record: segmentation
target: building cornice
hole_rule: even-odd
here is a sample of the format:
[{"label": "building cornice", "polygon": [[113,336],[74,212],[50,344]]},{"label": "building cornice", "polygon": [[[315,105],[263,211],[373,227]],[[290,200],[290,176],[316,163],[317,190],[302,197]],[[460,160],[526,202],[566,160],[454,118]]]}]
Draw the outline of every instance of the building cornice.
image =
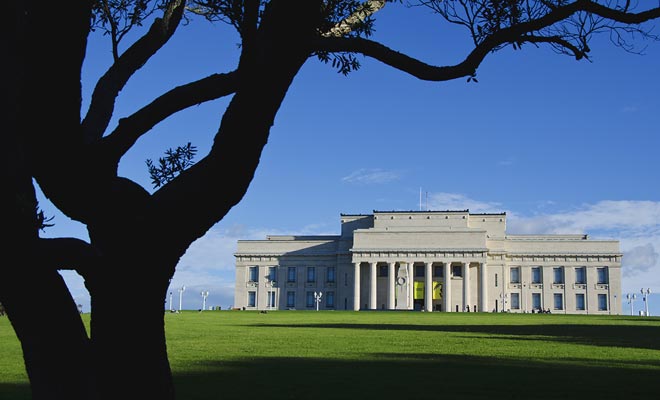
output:
[{"label": "building cornice", "polygon": [[473,252],[486,252],[489,250],[486,248],[421,248],[417,249],[409,248],[351,248],[349,251],[353,253],[370,253],[368,252],[377,253],[399,253],[403,252],[412,253],[440,253]]}]

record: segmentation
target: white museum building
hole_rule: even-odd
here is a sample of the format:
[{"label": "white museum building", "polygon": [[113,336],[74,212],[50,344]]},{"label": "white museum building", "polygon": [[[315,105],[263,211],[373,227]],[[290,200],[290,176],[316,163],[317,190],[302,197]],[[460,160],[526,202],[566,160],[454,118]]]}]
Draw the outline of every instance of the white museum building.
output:
[{"label": "white museum building", "polygon": [[375,211],[371,214],[341,214],[341,235],[301,236],[273,235],[261,240],[238,240],[236,254],[236,279],[234,307],[250,310],[318,309],[325,310],[414,310],[450,312],[540,312],[583,314],[621,314],[621,254],[617,240],[592,240],[585,234],[511,235],[506,233],[506,213],[471,213],[467,210],[452,211]]}]

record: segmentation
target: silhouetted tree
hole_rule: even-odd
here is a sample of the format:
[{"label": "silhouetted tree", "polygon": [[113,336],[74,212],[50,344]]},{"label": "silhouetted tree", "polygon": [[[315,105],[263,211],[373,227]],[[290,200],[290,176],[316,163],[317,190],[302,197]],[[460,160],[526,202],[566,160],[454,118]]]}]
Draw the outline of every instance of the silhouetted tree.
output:
[{"label": "silhouetted tree", "polygon": [[[7,124],[2,137],[10,155],[2,160],[2,209],[6,212],[5,229],[13,234],[1,244],[7,263],[1,267],[0,296],[21,342],[34,398],[141,398],[172,399],[174,392],[165,341],[163,303],[177,263],[191,243],[203,235],[241,200],[251,182],[276,115],[290,85],[304,63],[314,57],[346,74],[359,67],[357,55],[364,55],[423,80],[442,81],[460,78],[473,79],[485,56],[506,46],[545,45],[579,60],[589,57],[589,38],[602,31],[612,36],[614,44],[632,52],[630,39],[640,35],[653,38],[641,23],[660,17],[660,8],[623,0],[457,0],[417,1],[447,22],[464,26],[472,36],[475,46],[453,65],[433,66],[370,39],[375,14],[388,1],[324,0],[83,0],[72,2],[17,0],[5,4],[6,15],[12,18],[1,27],[4,64],[11,73],[5,74],[2,93]],[[116,98],[134,74],[169,40],[189,12],[233,25],[241,37],[240,57],[234,70],[214,74],[172,89],[110,126]],[[119,162],[136,141],[158,123],[190,106],[233,95],[219,123],[212,148],[195,164],[164,179],[153,193],[117,173]],[[32,179],[36,180],[46,196],[65,214],[87,226],[91,243],[70,239],[39,239],[39,220]],[[81,71],[90,32],[108,34],[115,62],[97,82],[88,111],[81,117]],[[88,338],[74,304],[57,270],[71,267],[82,275],[91,296],[91,332]],[[119,313],[115,305],[116,287],[143,294],[139,313]],[[148,22],[145,32],[121,52],[119,44]]]}]

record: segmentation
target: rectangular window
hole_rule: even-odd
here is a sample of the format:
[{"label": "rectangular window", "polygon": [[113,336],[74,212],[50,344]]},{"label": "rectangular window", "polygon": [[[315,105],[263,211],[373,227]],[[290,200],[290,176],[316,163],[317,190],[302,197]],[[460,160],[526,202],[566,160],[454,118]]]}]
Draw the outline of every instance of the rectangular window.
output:
[{"label": "rectangular window", "polygon": [[424,277],[425,275],[424,266],[418,266],[420,265],[414,267],[415,278],[416,277]]},{"label": "rectangular window", "polygon": [[444,275],[444,268],[445,267],[436,265],[435,267],[434,265],[434,276],[437,277],[443,277]]},{"label": "rectangular window", "polygon": [[248,299],[247,306],[250,307],[256,307],[256,292],[254,291],[249,291],[248,294]]},{"label": "rectangular window", "polygon": [[553,283],[556,284],[563,284],[564,282],[564,271],[563,267],[557,267],[553,268]]},{"label": "rectangular window", "polygon": [[316,282],[316,271],[315,267],[307,267],[307,282],[311,283]]},{"label": "rectangular window", "polygon": [[452,275],[455,277],[461,277],[463,276],[462,269],[463,267],[460,265],[454,265],[456,266],[452,266]]},{"label": "rectangular window", "polygon": [[311,308],[313,308],[315,305],[314,292],[310,291],[307,291],[306,294],[306,307]]},{"label": "rectangular window", "polygon": [[336,280],[336,267],[328,267],[327,270],[327,274],[326,279],[328,283],[334,283]]},{"label": "rectangular window", "polygon": [[581,293],[580,294],[576,294],[576,310],[583,311],[585,310],[585,295]]},{"label": "rectangular window", "polygon": [[495,277],[495,287],[498,287],[498,275],[496,272]]},{"label": "rectangular window", "polygon": [[348,286],[348,273],[345,273],[345,286]]},{"label": "rectangular window", "polygon": [[268,267],[268,273],[267,280],[273,282],[277,281],[277,267],[275,266],[272,266]]},{"label": "rectangular window", "polygon": [[575,270],[575,283],[578,284],[586,284],[586,268],[584,267],[576,267]]},{"label": "rectangular window", "polygon": [[563,294],[559,293],[555,293],[554,295],[553,293],[554,305],[554,309],[557,310],[563,310]]},{"label": "rectangular window", "polygon": [[275,307],[276,291],[271,291],[269,292],[268,293],[268,307],[272,308],[276,308]]},{"label": "rectangular window", "polygon": [[297,270],[297,268],[295,267],[288,267],[287,272],[287,281],[290,282],[296,282]]},{"label": "rectangular window", "polygon": [[542,267],[532,267],[532,271],[531,269],[532,275],[532,282],[530,282],[534,284],[538,284],[542,283],[541,268]]},{"label": "rectangular window", "polygon": [[294,308],[295,306],[295,297],[296,292],[294,291],[288,291],[287,294],[287,307],[290,308]]},{"label": "rectangular window", "polygon": [[600,284],[608,284],[608,272],[607,267],[600,267],[598,268],[597,269],[597,283]]},{"label": "rectangular window", "polygon": [[334,308],[335,306],[335,293],[334,291],[330,291],[325,293],[325,304],[326,308]]},{"label": "rectangular window", "polygon": [[510,283],[520,283],[520,268],[518,267],[514,267],[510,268]]},{"label": "rectangular window", "polygon": [[253,266],[249,267],[249,278],[248,280],[252,282],[258,282],[258,267],[256,266]]},{"label": "rectangular window", "polygon": [[541,294],[539,293],[532,293],[532,309],[535,310],[541,310]]},{"label": "rectangular window", "polygon": [[388,275],[388,266],[386,265],[382,265],[380,266],[379,267],[379,272],[378,276],[381,277],[387,277]]},{"label": "rectangular window", "polygon": [[511,305],[510,303],[511,309],[517,310],[520,309],[520,302],[519,293],[511,293]]},{"label": "rectangular window", "polygon": [[607,311],[608,309],[607,295],[605,294],[598,294],[598,310],[601,311]]}]

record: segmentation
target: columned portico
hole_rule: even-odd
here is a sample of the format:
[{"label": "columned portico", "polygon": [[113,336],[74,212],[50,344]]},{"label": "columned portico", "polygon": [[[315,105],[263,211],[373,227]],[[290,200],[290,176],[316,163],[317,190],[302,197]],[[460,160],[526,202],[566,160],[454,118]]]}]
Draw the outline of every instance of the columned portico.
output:
[{"label": "columned portico", "polygon": [[[357,311],[361,309],[376,310],[380,309],[393,310],[406,310],[421,309],[432,313],[438,305],[443,312],[456,312],[475,311],[488,311],[488,288],[490,284],[487,271],[487,264],[478,256],[465,261],[446,260],[418,255],[417,260],[427,258],[424,262],[413,259],[398,262],[371,256],[369,261],[353,263],[354,272],[353,309]],[[440,282],[434,282],[434,265],[443,268]],[[386,275],[383,268],[387,268],[387,279],[378,279],[380,274]],[[437,289],[440,304],[436,305],[434,297]],[[424,272],[421,279],[421,267]],[[362,271],[361,266],[367,269]]]}]

